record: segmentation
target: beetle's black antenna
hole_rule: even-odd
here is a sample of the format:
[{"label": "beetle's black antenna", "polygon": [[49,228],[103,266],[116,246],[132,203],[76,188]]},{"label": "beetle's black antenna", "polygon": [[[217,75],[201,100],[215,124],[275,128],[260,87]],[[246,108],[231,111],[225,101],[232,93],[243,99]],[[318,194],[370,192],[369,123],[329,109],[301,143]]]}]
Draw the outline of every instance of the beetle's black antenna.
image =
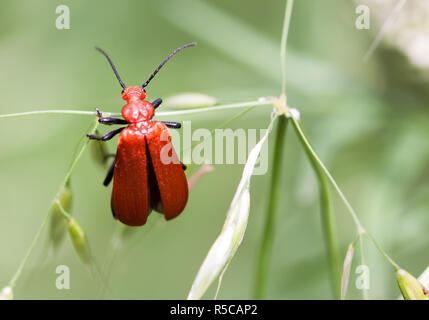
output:
[{"label": "beetle's black antenna", "polygon": [[165,58],[162,62],[155,70],[145,83],[142,85],[142,89],[144,89],[155,76],[169,59],[170,59],[177,53],[185,48],[197,45],[197,43],[196,42],[192,42],[184,45],[183,46],[178,48],[175,50]]},{"label": "beetle's black antenna", "polygon": [[122,88],[125,90],[126,88],[125,84],[122,81],[115,67],[115,66],[109,56],[105,51],[100,48],[96,46],[95,49],[103,54],[107,59],[115,74]]}]

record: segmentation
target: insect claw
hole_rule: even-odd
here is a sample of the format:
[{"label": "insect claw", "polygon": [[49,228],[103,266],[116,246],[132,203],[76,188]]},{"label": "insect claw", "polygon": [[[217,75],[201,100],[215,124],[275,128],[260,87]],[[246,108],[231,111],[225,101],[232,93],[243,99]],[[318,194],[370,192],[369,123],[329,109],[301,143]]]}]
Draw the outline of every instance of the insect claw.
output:
[{"label": "insect claw", "polygon": [[98,108],[96,108],[97,117],[100,118],[102,118],[102,114]]}]

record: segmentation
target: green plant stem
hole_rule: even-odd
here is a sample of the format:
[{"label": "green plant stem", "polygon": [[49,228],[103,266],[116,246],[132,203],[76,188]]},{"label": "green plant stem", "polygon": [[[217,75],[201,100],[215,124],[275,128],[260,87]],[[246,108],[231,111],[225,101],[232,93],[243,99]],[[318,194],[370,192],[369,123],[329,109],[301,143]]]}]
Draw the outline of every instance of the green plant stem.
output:
[{"label": "green plant stem", "polygon": [[[366,234],[378,250],[393,267],[396,271],[400,268],[398,264],[384,251],[372,235],[366,231],[363,227],[354,210],[332,176],[323,163],[314,151],[302,130],[301,122],[293,116],[291,116],[292,122],[296,132],[300,140],[309,153],[314,159],[318,165],[322,170],[329,180],[334,187],[343,202],[348,210],[355,224],[357,231],[358,235]],[[361,245],[362,248],[362,242]]]},{"label": "green plant stem", "polygon": [[[305,150],[309,160],[316,174],[319,183],[320,193],[321,213],[322,227],[324,234],[327,253],[330,269],[333,293],[336,299],[340,299],[341,293],[341,266],[337,236],[335,225],[335,218],[334,218],[328,182],[324,173],[316,160],[312,155],[309,149],[304,145]],[[299,128],[303,131],[302,127]]]},{"label": "green plant stem", "polygon": [[55,202],[60,210],[60,211],[66,220],[69,221],[72,219],[72,216],[66,211],[58,200],[58,198]]},{"label": "green plant stem", "polygon": [[372,235],[368,232],[365,233],[373,243],[378,250],[393,267],[395,271],[398,271],[400,268],[400,266],[384,251]]},{"label": "green plant stem", "polygon": [[39,239],[43,230],[47,223],[49,218],[49,214],[47,214],[44,219],[31,244],[25,256],[24,257],[15,273],[11,279],[9,283],[10,287],[14,289],[16,282],[20,276],[25,265],[27,261]]},{"label": "green plant stem", "polygon": [[274,157],[273,161],[270,188],[268,207],[262,241],[259,254],[255,279],[254,296],[257,299],[264,299],[266,296],[266,291],[269,265],[274,237],[275,219],[275,215],[277,211],[280,194],[281,189],[279,185],[282,174],[283,160],[285,134],[288,120],[285,116],[280,116],[278,121],[274,149]]},{"label": "green plant stem", "polygon": [[[89,138],[84,144],[72,162],[70,167],[62,183],[58,189],[58,191],[47,213],[44,218],[42,223],[33,240],[27,252],[15,273],[10,280],[9,285],[14,289],[16,282],[19,278],[24,268],[40,237],[49,219],[51,211],[52,206],[56,204],[59,194],[69,180],[72,173],[76,165],[80,159],[88,145]],[[96,121],[94,126],[90,133],[94,133],[98,125],[98,121]]]},{"label": "green plant stem", "polygon": [[[175,115],[194,114],[203,112],[224,110],[231,109],[247,107],[264,106],[271,106],[271,102],[267,97],[262,97],[257,100],[223,105],[185,110],[157,112],[155,116],[166,116]],[[92,116],[97,115],[95,111],[68,110],[37,110],[39,111],[34,111],[18,113],[6,114],[0,114],[0,119],[3,118],[21,117],[25,116],[40,115],[61,114],[66,115],[79,115]],[[106,112],[102,111],[104,116],[121,116],[121,113]]]},{"label": "green plant stem", "polygon": [[[2,114],[1,113],[0,118],[6,118],[19,117],[37,115],[61,114],[68,115],[87,115],[92,116],[96,115],[96,111],[91,111],[69,110],[37,110],[39,111],[34,111],[18,113],[6,114]],[[114,114],[108,113],[104,113],[103,111],[103,114],[109,115],[109,116]]]},{"label": "green plant stem", "polygon": [[315,162],[320,168],[328,178],[331,183],[334,187],[336,191],[339,195],[349,212],[355,224],[358,234],[365,233],[360,221],[357,216],[354,210],[332,176],[323,163],[317,155],[311,146],[304,133],[302,130],[302,126],[299,120],[292,116],[291,118],[294,127],[299,139],[308,153],[313,158]]},{"label": "green plant stem", "polygon": [[[254,295],[256,299],[265,299],[266,292],[269,264],[274,237],[274,231],[275,215],[277,210],[280,190],[279,186],[281,175],[283,159],[284,142],[288,119],[284,116],[280,116],[278,121],[277,130],[275,141],[273,165],[270,187],[269,200],[266,219],[256,272],[255,281]],[[286,4],[282,34],[280,48],[280,58],[282,78],[282,82],[281,91],[282,95],[286,96],[286,57],[287,39],[294,0],[288,0]]]},{"label": "green plant stem", "polygon": [[157,112],[155,116],[163,116],[180,115],[200,113],[204,112],[213,111],[217,111],[231,109],[247,107],[264,106],[272,106],[271,100],[265,97],[262,97],[257,100],[237,103],[230,104],[220,105],[209,107],[200,108],[192,109],[177,111],[171,111]]},{"label": "green plant stem", "polygon": [[318,166],[312,161],[314,169],[318,178],[320,190],[321,214],[322,226],[324,233],[328,259],[330,268],[332,287],[335,299],[340,299],[341,289],[341,268],[338,242],[335,222],[328,183],[325,177]]},{"label": "green plant stem", "polygon": [[281,93],[286,95],[286,51],[289,28],[293,6],[294,0],[287,0],[287,4],[286,5],[284,18],[283,29],[281,41],[280,54],[281,62],[282,82]]}]

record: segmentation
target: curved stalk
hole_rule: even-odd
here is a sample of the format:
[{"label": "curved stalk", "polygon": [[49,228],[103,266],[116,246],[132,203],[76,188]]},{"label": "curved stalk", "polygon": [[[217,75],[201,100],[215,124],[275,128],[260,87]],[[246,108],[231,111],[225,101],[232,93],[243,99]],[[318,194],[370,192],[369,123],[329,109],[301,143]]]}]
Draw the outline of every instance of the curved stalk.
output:
[{"label": "curved stalk", "polygon": [[[309,148],[304,146],[306,153],[316,175],[318,180],[320,191],[320,195],[321,215],[322,225],[330,270],[333,291],[335,299],[340,299],[341,291],[341,265],[339,253],[339,249],[335,225],[335,218],[334,218],[328,182],[324,173],[317,161],[313,156]],[[303,130],[302,127],[299,129]]]},{"label": "curved stalk", "polygon": [[[193,114],[211,111],[215,111],[231,109],[248,107],[263,106],[271,106],[271,102],[267,97],[262,97],[257,100],[237,103],[231,104],[220,105],[209,107],[198,108],[192,109],[173,111],[165,111],[157,112],[155,116],[167,116],[176,115]],[[79,115],[92,116],[96,115],[96,111],[69,110],[37,110],[39,111],[34,111],[18,113],[6,114],[0,114],[0,118],[7,118],[28,116],[37,115],[62,114],[67,115]],[[102,111],[104,116],[121,116],[121,113],[106,112]]]},{"label": "curved stalk", "polygon": [[269,265],[274,237],[275,219],[275,215],[277,211],[280,194],[280,181],[282,174],[285,135],[288,118],[281,116],[278,121],[274,149],[274,157],[272,166],[272,170],[269,195],[270,195],[262,241],[258,258],[255,280],[254,295],[255,299],[264,299],[266,296],[266,291]]},{"label": "curved stalk", "polygon": [[[33,240],[27,252],[15,273],[10,280],[9,284],[13,289],[16,283],[19,278],[26,264],[38,241],[49,219],[51,211],[52,206],[55,205],[60,191],[67,184],[74,169],[84,152],[89,142],[89,138],[81,148],[79,152],[74,159],[63,181],[58,190],[60,190],[55,197],[47,213],[44,218],[42,223]],[[98,125],[98,121],[97,120],[90,133],[94,133]]]}]

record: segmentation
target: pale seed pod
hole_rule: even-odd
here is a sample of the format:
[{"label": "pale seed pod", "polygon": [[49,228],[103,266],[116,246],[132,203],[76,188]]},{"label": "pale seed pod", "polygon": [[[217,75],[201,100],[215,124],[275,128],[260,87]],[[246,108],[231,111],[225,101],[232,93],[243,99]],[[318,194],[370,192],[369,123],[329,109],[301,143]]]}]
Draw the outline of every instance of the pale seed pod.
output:
[{"label": "pale seed pod", "polygon": [[0,293],[0,300],[13,300],[13,291],[11,286],[5,286]]},{"label": "pale seed pod", "polygon": [[353,243],[349,245],[344,261],[343,266],[343,271],[341,281],[341,300],[344,300],[346,297],[347,290],[349,282],[350,272],[354,254],[355,248],[355,244],[353,241]]},{"label": "pale seed pod", "polygon": [[232,259],[237,251],[243,239],[247,225],[250,206],[250,194],[249,190],[251,178],[254,172],[255,166],[263,145],[268,138],[274,123],[275,117],[273,117],[265,134],[259,142],[254,146],[250,152],[243,171],[242,177],[237,188],[229,209],[221,232],[211,247],[200,268],[193,282],[187,298],[189,300],[201,299],[208,288],[215,279],[219,277],[218,287],[216,293],[216,297],[219,290],[223,275]]},{"label": "pale seed pod", "polygon": [[[201,299],[203,295],[214,280],[218,277],[221,282],[222,276],[241,243],[247,226],[250,203],[250,196],[248,188],[245,188],[234,204],[228,212],[227,217],[222,230],[220,234],[211,247],[198,272],[187,298],[189,300]],[[219,291],[220,282],[217,290]]]},{"label": "pale seed pod", "polygon": [[405,300],[428,300],[428,292],[426,288],[413,276],[403,269],[398,269],[396,275],[397,281],[401,292]]},{"label": "pale seed pod", "polygon": [[89,246],[87,239],[86,234],[84,230],[78,222],[72,217],[67,224],[67,228],[73,245],[77,253],[82,261],[87,264],[91,262],[91,256]]},{"label": "pale seed pod", "polygon": [[53,246],[55,251],[57,251],[63,242],[66,232],[66,227],[67,221],[62,212],[59,206],[60,205],[67,213],[71,213],[73,197],[69,181],[62,189],[58,195],[57,199],[50,210],[51,210],[50,217],[49,235],[49,239]]},{"label": "pale seed pod", "polygon": [[177,109],[195,108],[202,107],[206,107],[213,106],[217,103],[216,98],[204,94],[198,93],[184,93],[172,96],[165,99],[163,104],[167,107]]}]

